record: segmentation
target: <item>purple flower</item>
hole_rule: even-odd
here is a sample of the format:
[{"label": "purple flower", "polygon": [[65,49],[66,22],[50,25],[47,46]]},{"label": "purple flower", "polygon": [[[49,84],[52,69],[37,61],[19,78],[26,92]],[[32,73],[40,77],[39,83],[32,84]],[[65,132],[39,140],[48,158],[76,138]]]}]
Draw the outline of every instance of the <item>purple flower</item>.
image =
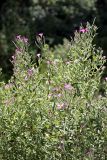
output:
[{"label": "purple flower", "polygon": [[43,37],[43,33],[39,33],[38,36],[40,36],[41,39]]},{"label": "purple flower", "polygon": [[14,54],[12,57],[13,61],[17,60],[16,59],[16,56]]},{"label": "purple flower", "polygon": [[16,54],[18,54],[22,52],[22,49],[20,48],[16,48],[15,51]]},{"label": "purple flower", "polygon": [[66,90],[72,90],[73,86],[72,88],[71,84],[69,84],[65,83],[64,88]]},{"label": "purple flower", "polygon": [[48,59],[46,63],[49,65],[53,64],[51,63],[53,62],[49,60]]},{"label": "purple flower", "polygon": [[57,92],[61,89],[57,87],[56,87],[52,89],[53,92]]},{"label": "purple flower", "polygon": [[28,76],[25,76],[24,80],[25,79],[26,82],[28,80]]},{"label": "purple flower", "polygon": [[107,81],[107,77],[105,77],[105,81]]},{"label": "purple flower", "polygon": [[9,89],[12,88],[13,84],[11,83],[9,83],[5,85],[5,89]]},{"label": "purple flower", "polygon": [[52,95],[56,98],[59,98],[63,95],[60,93]]},{"label": "purple flower", "polygon": [[60,93],[56,96],[60,98],[62,95],[61,93]]},{"label": "purple flower", "polygon": [[23,36],[23,41],[24,43],[28,43],[28,38],[24,37]]},{"label": "purple flower", "polygon": [[17,35],[16,38],[18,40],[22,40],[22,39],[21,35]]},{"label": "purple flower", "polygon": [[63,109],[64,109],[68,106],[64,103],[58,103],[57,105],[57,109],[60,109],[58,110]]},{"label": "purple flower", "polygon": [[32,76],[33,72],[33,69],[28,69],[28,75],[31,76]]},{"label": "purple flower", "polygon": [[16,38],[16,40],[18,40],[25,43],[25,44],[28,43],[28,38],[24,37],[26,36],[17,35]]},{"label": "purple flower", "polygon": [[14,54],[12,57],[13,61],[15,58]]},{"label": "purple flower", "polygon": [[89,31],[86,27],[85,30],[85,32],[88,32]]},{"label": "purple flower", "polygon": [[89,32],[88,31],[88,29],[86,28],[82,28],[78,31],[81,33]]},{"label": "purple flower", "polygon": [[4,103],[6,106],[12,105],[14,103],[15,99],[13,96],[12,98],[5,100]]},{"label": "purple flower", "polygon": [[39,53],[38,52],[37,57],[40,58],[41,54]]},{"label": "purple flower", "polygon": [[12,58],[11,62],[14,63],[15,63],[16,59],[15,53],[12,57]]}]

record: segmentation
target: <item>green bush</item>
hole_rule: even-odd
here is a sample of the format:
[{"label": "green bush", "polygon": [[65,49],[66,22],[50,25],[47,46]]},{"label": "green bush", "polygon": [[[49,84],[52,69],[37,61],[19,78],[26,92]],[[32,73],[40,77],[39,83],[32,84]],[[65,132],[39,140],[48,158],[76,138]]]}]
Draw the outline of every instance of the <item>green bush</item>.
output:
[{"label": "green bush", "polygon": [[0,83],[0,159],[3,160],[69,160],[103,160],[107,159],[107,81],[107,77],[103,82],[103,86],[105,90],[103,97],[100,93],[100,90],[105,59],[102,55],[102,49],[97,49],[92,44],[94,36],[95,38],[96,28],[93,24],[91,27],[88,23],[86,28],[80,28],[80,30],[75,32],[75,38],[70,42],[66,41],[64,45],[52,51],[45,42],[44,37],[42,33],[37,36],[36,42],[42,52],[41,54],[37,54],[38,66],[31,60],[32,58],[29,53],[29,43],[27,38],[21,36],[17,36],[14,43],[16,47],[15,53],[12,57],[12,62],[14,66],[14,73],[7,85],[3,82]]}]

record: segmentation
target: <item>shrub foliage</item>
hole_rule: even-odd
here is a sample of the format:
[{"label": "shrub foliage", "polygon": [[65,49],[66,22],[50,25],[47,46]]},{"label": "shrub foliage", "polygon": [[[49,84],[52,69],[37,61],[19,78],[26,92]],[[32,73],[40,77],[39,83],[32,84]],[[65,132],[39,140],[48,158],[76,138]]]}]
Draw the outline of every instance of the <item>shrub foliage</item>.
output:
[{"label": "shrub foliage", "polygon": [[105,160],[107,157],[107,86],[106,78],[103,82],[104,93],[103,97],[100,92],[102,76],[104,69],[105,57],[102,56],[102,49],[96,49],[93,42],[96,32],[96,28],[94,25],[90,26],[87,22],[87,28],[80,28],[80,30],[75,32],[75,37],[70,42],[66,40],[64,45],[60,46],[54,50],[50,49],[45,43],[43,34],[41,32],[36,38],[36,42],[41,50],[41,54],[37,53],[38,67],[32,60],[32,56],[30,56],[29,43],[27,38],[21,36],[17,36],[14,42],[16,47],[15,54],[13,55],[11,60],[14,67],[14,74],[6,85],[3,81],[0,84],[0,159],[3,160],[66,160]]}]

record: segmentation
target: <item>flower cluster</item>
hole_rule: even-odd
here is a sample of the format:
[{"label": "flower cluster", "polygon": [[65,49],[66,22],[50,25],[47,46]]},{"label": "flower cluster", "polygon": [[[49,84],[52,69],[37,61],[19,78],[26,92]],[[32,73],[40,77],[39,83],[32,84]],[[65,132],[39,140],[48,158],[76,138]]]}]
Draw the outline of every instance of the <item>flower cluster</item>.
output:
[{"label": "flower cluster", "polygon": [[24,37],[26,36],[17,35],[16,38],[16,40],[22,42],[26,44],[28,44],[28,38]]},{"label": "flower cluster", "polygon": [[82,28],[78,31],[81,33],[85,33],[89,31],[87,28]]}]

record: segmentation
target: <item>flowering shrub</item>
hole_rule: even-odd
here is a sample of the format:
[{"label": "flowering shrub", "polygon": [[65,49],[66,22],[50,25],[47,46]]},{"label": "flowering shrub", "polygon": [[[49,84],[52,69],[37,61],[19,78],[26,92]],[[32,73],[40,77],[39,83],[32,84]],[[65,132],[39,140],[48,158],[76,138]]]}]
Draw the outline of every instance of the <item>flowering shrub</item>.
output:
[{"label": "flowering shrub", "polygon": [[[92,43],[96,32],[96,26],[87,24],[87,28],[80,28],[80,31],[76,31],[74,40],[70,42],[66,41],[66,43],[53,51],[46,44],[41,42],[44,39],[43,34],[37,37],[39,40],[37,46],[40,42],[41,51],[43,53],[37,55],[39,66],[38,66],[32,62],[32,58],[29,53],[29,42],[27,38],[21,36],[17,36],[14,43],[16,47],[15,53],[12,57],[12,62],[14,66],[14,74],[9,81],[8,84],[1,82],[0,87],[0,158],[3,160],[72,160],[105,160],[107,156],[107,83],[106,78],[102,83],[103,88],[105,89],[104,96],[100,95],[100,91],[103,71],[106,58],[102,56],[102,49],[96,49]],[[62,50],[63,56],[61,53]]]}]

